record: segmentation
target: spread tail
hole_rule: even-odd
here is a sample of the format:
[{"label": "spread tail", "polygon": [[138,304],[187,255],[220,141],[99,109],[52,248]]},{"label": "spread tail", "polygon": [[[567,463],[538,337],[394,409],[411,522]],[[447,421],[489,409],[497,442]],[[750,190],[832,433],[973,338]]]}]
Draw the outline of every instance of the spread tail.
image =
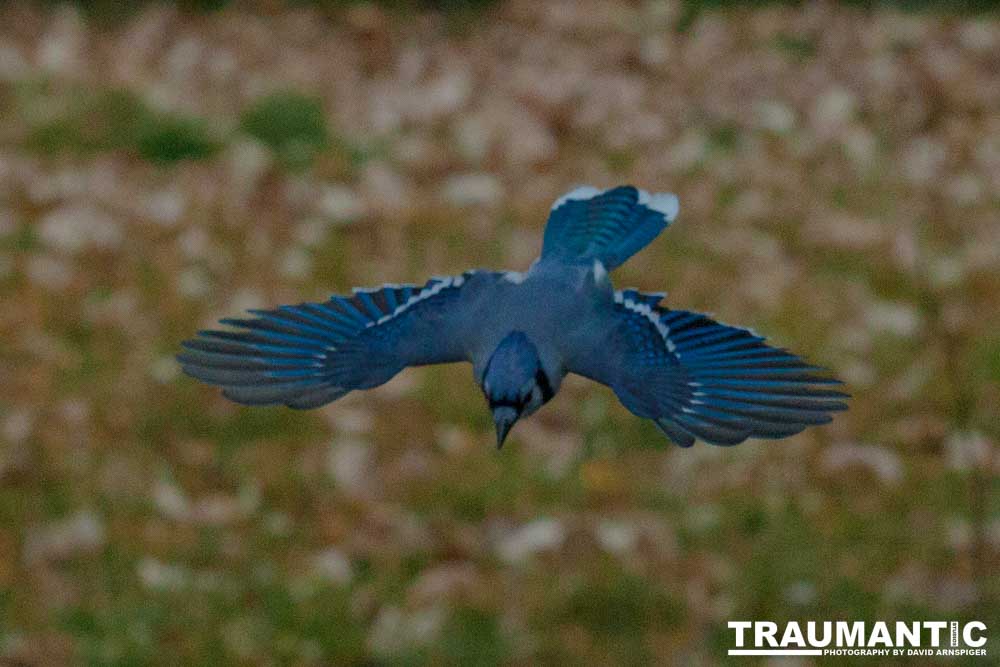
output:
[{"label": "spread tail", "polygon": [[665,193],[652,194],[631,186],[621,186],[603,191],[587,186],[575,189],[559,198],[553,205],[545,231],[542,258],[553,258],[575,263],[597,260],[609,271],[619,266],[649,243],[676,218],[679,206],[676,195]]}]

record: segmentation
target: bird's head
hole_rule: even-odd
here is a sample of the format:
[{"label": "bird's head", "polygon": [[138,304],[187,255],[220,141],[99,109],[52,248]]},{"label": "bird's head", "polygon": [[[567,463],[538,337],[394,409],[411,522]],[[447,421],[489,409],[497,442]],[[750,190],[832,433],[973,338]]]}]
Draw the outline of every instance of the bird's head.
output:
[{"label": "bird's head", "polygon": [[513,332],[501,341],[488,362],[482,379],[482,389],[491,409],[496,427],[498,449],[502,446],[511,428],[520,417],[530,415],[553,396],[552,385],[542,366],[536,347],[523,332]]}]

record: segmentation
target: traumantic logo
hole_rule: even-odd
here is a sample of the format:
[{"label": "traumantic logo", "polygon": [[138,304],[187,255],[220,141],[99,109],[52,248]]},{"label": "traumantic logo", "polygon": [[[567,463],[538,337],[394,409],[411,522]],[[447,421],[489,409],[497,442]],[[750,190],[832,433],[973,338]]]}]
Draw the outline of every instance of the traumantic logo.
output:
[{"label": "traumantic logo", "polygon": [[727,626],[735,632],[735,647],[728,651],[729,655],[867,656],[986,656],[986,625],[978,620],[963,624],[956,621],[895,622],[894,626],[881,621],[869,625],[860,621],[808,621],[804,625],[793,621],[780,628],[777,623],[766,621],[730,621]]}]

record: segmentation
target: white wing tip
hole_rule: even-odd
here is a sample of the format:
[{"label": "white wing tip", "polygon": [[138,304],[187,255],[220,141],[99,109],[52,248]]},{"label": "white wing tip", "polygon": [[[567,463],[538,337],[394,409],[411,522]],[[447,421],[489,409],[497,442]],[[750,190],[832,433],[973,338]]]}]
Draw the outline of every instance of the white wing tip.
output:
[{"label": "white wing tip", "polygon": [[662,214],[668,223],[673,221],[679,213],[679,201],[677,196],[672,193],[652,193],[639,189],[639,203]]},{"label": "white wing tip", "polygon": [[558,198],[553,204],[552,211],[559,207],[567,201],[574,200],[588,200],[601,194],[605,191],[592,186],[586,185],[576,187]]},{"label": "white wing tip", "polygon": [[520,284],[524,282],[527,277],[527,272],[508,271],[503,274],[502,279],[507,282],[514,284]]},{"label": "white wing tip", "polygon": [[[671,222],[677,217],[679,210],[679,199],[674,193],[651,193],[642,189],[638,189],[638,203],[662,214],[667,222]],[[568,201],[588,200],[600,195],[607,191],[588,185],[576,187],[558,198],[551,207],[553,211]]]},{"label": "white wing tip", "polygon": [[593,264],[593,272],[595,277],[595,281],[599,283],[605,280],[607,276],[607,270],[604,264],[600,260],[595,258]]}]

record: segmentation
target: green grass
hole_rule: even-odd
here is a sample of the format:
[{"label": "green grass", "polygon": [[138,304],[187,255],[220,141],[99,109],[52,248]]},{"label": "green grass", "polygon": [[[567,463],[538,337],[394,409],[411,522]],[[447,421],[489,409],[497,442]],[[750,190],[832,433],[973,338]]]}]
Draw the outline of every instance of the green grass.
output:
[{"label": "green grass", "polygon": [[442,638],[438,647],[439,657],[445,664],[466,665],[477,667],[486,667],[509,664],[513,651],[511,642],[502,631],[498,620],[491,610],[485,610],[472,607],[462,607],[453,611],[442,630]]},{"label": "green grass", "polygon": [[[154,4],[173,5],[183,12],[195,15],[222,11],[242,4],[232,0],[134,0],[124,3],[119,0],[70,0],[84,11],[87,17],[102,26],[112,26],[134,14],[147,5]],[[359,5],[371,3],[389,10],[408,13],[431,10],[454,14],[465,14],[482,11],[498,4],[499,0],[285,0],[288,6],[310,6],[328,12],[333,13]],[[271,8],[270,3],[252,0],[242,5],[256,6],[265,9]],[[46,5],[62,4],[62,0],[34,0],[37,4]]]},{"label": "green grass", "polygon": [[[204,119],[186,115],[154,111],[129,90],[111,89],[103,91],[81,91],[66,101],[66,108],[62,113],[32,128],[26,139],[26,145],[30,150],[47,155],[70,154],[80,156],[111,151],[130,152],[154,164],[168,165],[187,160],[203,160],[212,157],[222,145],[221,138],[213,135]],[[36,90],[24,95],[25,113],[30,113],[31,105],[41,102],[33,97],[44,97],[44,92]]]},{"label": "green grass", "polygon": [[[80,157],[115,151],[127,153],[156,165],[167,166],[186,161],[209,161],[236,136],[234,132],[222,130],[226,123],[217,119],[154,110],[129,89],[75,90],[72,95],[56,95],[45,80],[18,86],[15,90],[15,109],[31,125],[23,143],[28,150],[43,155]],[[383,151],[378,145],[356,146],[335,139],[327,124],[325,112],[319,98],[292,92],[280,92],[265,96],[249,104],[239,117],[238,131],[259,141],[273,151],[283,166],[293,170],[308,168],[323,153],[353,170]],[[41,110],[58,109],[57,114],[41,113],[42,120],[34,120]]]},{"label": "green grass", "polygon": [[316,155],[329,147],[331,139],[321,102],[316,98],[293,92],[278,92],[260,99],[243,112],[240,122],[240,128],[272,149],[287,166],[296,168],[310,164]]},{"label": "green grass", "polygon": [[808,37],[802,37],[786,33],[781,33],[774,38],[773,45],[779,50],[787,54],[791,58],[799,62],[803,62],[815,56],[817,48],[815,40]]},{"label": "green grass", "polygon": [[196,118],[175,114],[164,114],[157,117],[149,118],[137,138],[136,147],[139,156],[151,162],[161,164],[170,164],[185,160],[198,160],[211,158],[220,147],[220,143],[212,138],[204,121]]}]

